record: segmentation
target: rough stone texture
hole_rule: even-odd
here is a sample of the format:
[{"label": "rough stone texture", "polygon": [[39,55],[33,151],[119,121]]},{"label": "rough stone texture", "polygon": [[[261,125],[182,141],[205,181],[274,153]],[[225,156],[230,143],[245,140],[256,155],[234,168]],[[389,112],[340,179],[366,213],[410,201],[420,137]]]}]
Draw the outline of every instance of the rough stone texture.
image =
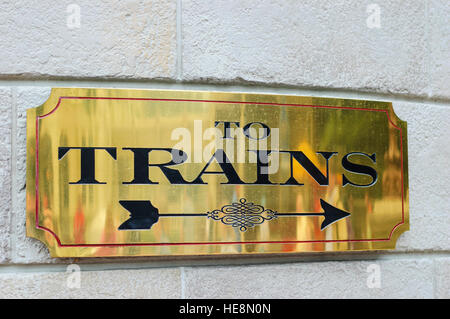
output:
[{"label": "rough stone texture", "polygon": [[450,25],[449,21],[450,11],[450,2],[445,0],[432,0],[430,3],[428,19],[429,23],[429,27],[430,55],[429,61],[430,65],[430,90],[433,96],[450,98],[450,62]]},{"label": "rough stone texture", "polygon": [[357,89],[425,95],[428,84],[426,65],[427,43],[425,36],[426,5],[424,1],[413,1],[403,2],[392,0],[376,1],[380,9],[380,28],[369,28],[367,22],[369,14],[366,7],[374,1],[317,1],[313,0],[305,1],[268,0],[260,1],[225,0],[215,1],[186,0],[182,2],[183,58],[183,78],[190,80],[213,80],[231,82],[249,81],[293,85]]},{"label": "rough stone texture", "polygon": [[[20,0],[16,1],[1,1],[0,6],[0,62],[0,75],[25,75],[33,77],[42,76],[68,77],[137,78],[156,79],[171,78],[175,77],[176,27],[176,1],[142,1],[132,0],[96,1],[82,0],[78,1],[66,0],[62,1],[42,0]],[[80,10],[79,28],[75,27],[73,5],[78,5]]]},{"label": "rough stone texture", "polygon": [[[67,299],[80,298],[127,298],[180,298],[181,289],[180,272],[178,268],[169,268],[165,269],[125,270],[97,271],[89,271],[76,274],[72,271],[64,272],[23,273],[19,274],[12,273],[0,274],[0,298],[63,298]],[[75,287],[76,281],[75,276],[80,275],[80,288]]]},{"label": "rough stone texture", "polygon": [[49,97],[51,88],[43,87],[18,87],[16,101],[17,108],[16,145],[16,162],[12,189],[14,198],[12,222],[12,261],[15,263],[21,263],[58,262],[62,260],[51,258],[47,249],[44,244],[37,240],[32,238],[26,237],[26,192],[25,188],[26,182],[26,109],[36,107],[44,103]]},{"label": "rough stone texture", "polygon": [[449,257],[445,258],[437,258],[435,261],[435,293],[434,297],[442,299],[450,299],[450,258]]},{"label": "rough stone texture", "polygon": [[[226,267],[203,267],[189,268],[185,269],[186,287],[186,298],[285,298],[289,299],[300,298],[433,298],[433,262],[425,259],[419,260],[387,260],[368,262],[338,262],[304,263],[277,265]],[[368,265],[375,264],[380,267],[380,288],[369,288],[367,281],[371,282],[370,278],[374,273]]]},{"label": "rough stone texture", "polygon": [[[5,82],[1,85],[18,85],[10,88],[0,88],[0,298],[179,298],[425,298],[450,298],[450,245],[449,228],[450,194],[448,162],[450,155],[450,109],[448,103],[394,102],[396,114],[408,123],[410,218],[411,230],[400,237],[395,251],[347,254],[347,258],[367,259],[363,261],[343,261],[345,254],[310,256],[315,262],[282,263],[267,256],[269,264],[254,266],[201,266],[184,268],[182,276],[179,268],[104,271],[102,264],[114,263],[117,268],[153,267],[196,264],[190,258],[167,261],[146,258],[80,259],[90,271],[81,272],[81,288],[68,288],[70,273],[58,272],[64,265],[33,266],[28,264],[70,263],[73,259],[52,259],[43,243],[25,236],[26,109],[46,102],[50,92],[50,87],[25,87],[17,82]],[[275,94],[279,84],[303,87],[324,87],[326,94],[347,95],[346,90],[399,93],[411,96],[427,96],[444,100],[450,97],[449,55],[450,51],[449,2],[445,0],[413,1],[380,0],[375,2],[381,9],[381,28],[368,28],[367,23],[369,1],[220,0],[216,1],[182,0],[179,52],[182,56],[181,81],[208,82],[225,82],[233,84],[256,82],[268,85]],[[30,79],[50,77],[136,79],[176,79],[176,0],[79,1],[19,0],[0,2],[0,78],[16,77]],[[367,268],[373,264],[380,266],[381,288],[368,288],[367,281],[370,275]],[[69,4],[79,5],[81,12],[80,28],[69,28],[67,22],[73,13],[67,11]],[[247,263],[250,259],[208,259],[208,263]],[[316,262],[324,258],[342,261]],[[15,146],[11,160],[11,137]]]},{"label": "rough stone texture", "polygon": [[0,88],[0,263],[3,263],[9,260],[10,256],[10,226],[11,198],[11,124],[11,90],[7,88]]},{"label": "rough stone texture", "polygon": [[408,123],[408,148],[410,211],[410,230],[400,237],[397,244],[397,249],[404,250],[450,250],[450,238],[448,234],[450,227],[449,213],[450,209],[450,186],[448,182],[450,178],[450,171],[447,167],[450,156],[450,146],[448,142],[450,138],[450,109],[445,106],[431,105],[416,103],[393,103],[397,115]]}]

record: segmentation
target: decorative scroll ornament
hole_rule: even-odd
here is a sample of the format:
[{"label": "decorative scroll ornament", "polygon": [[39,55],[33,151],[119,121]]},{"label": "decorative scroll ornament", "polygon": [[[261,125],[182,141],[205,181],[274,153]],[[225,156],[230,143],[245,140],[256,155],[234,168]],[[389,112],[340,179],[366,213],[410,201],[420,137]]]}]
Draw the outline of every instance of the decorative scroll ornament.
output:
[{"label": "decorative scroll ornament", "polygon": [[221,209],[217,209],[207,213],[207,217],[215,220],[220,221],[224,224],[239,228],[240,231],[245,232],[247,229],[263,223],[267,220],[268,221],[277,218],[276,211],[266,209],[262,206],[249,202],[247,202],[245,198],[241,198],[239,202],[235,202],[229,205],[224,205]]}]

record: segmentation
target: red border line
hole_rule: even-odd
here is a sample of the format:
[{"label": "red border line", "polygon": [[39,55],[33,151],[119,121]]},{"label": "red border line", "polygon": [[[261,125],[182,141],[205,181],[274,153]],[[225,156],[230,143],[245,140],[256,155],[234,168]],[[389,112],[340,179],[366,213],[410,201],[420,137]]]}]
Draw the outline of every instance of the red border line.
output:
[{"label": "red border line", "polygon": [[[236,244],[287,244],[310,243],[348,242],[386,241],[390,240],[395,229],[404,223],[404,187],[403,164],[403,156],[402,129],[394,124],[390,118],[388,110],[373,109],[367,108],[358,108],[338,106],[307,105],[301,104],[290,104],[280,103],[258,102],[228,101],[216,100],[200,100],[178,99],[139,98],[100,97],[87,97],[63,96],[59,97],[57,105],[49,113],[36,117],[36,161],[35,184],[35,219],[36,229],[40,229],[49,232],[55,239],[59,247],[103,247],[144,246],[185,245],[213,245]],[[196,242],[174,243],[131,243],[117,244],[113,243],[109,244],[62,244],[58,236],[51,230],[45,227],[39,225],[39,120],[44,118],[54,113],[60,106],[63,99],[79,99],[83,100],[87,99],[100,100],[120,100],[143,101],[188,102],[218,103],[231,104],[269,105],[276,106],[316,107],[320,108],[343,109],[382,112],[386,114],[389,123],[397,129],[400,133],[401,162],[402,198],[402,221],[394,226],[390,233],[388,238],[364,239],[332,240],[291,241],[250,241],[242,242],[238,241],[232,242]]]}]

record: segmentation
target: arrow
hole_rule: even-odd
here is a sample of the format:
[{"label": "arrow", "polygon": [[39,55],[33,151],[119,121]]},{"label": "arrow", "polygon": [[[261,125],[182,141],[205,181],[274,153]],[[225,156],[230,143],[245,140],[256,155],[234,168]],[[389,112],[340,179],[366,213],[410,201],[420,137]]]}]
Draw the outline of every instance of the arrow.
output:
[{"label": "arrow", "polygon": [[323,213],[276,213],[275,216],[324,216],[325,218],[321,225],[321,232],[330,225],[339,220],[347,217],[351,214],[331,205],[324,200],[320,199],[321,206],[324,211]]},{"label": "arrow", "polygon": [[148,200],[143,201],[139,200],[131,200],[127,201],[118,201],[124,208],[130,212],[130,219],[121,224],[118,229],[120,230],[137,229],[135,230],[144,229],[150,229],[152,225],[158,222],[159,216],[158,209],[154,207],[150,201]]},{"label": "arrow", "polygon": [[224,206],[221,210],[214,210],[208,213],[188,214],[178,214],[174,213],[166,214],[159,214],[159,210],[153,206],[150,200],[123,200],[119,202],[124,208],[130,212],[130,218],[119,226],[118,230],[139,230],[150,229],[158,221],[160,217],[188,217],[203,216],[217,220],[223,223],[235,227],[239,227],[240,231],[245,231],[249,228],[262,223],[266,220],[270,220],[278,217],[289,216],[324,216],[325,218],[321,225],[321,232],[330,225],[349,216],[351,214],[331,205],[322,199],[320,201],[323,212],[317,213],[310,212],[296,213],[279,213],[252,203],[247,203],[243,197],[239,202]]},{"label": "arrow", "polygon": [[119,226],[119,230],[133,230],[151,229],[153,224],[157,223],[160,217],[176,217],[199,216],[207,216],[207,214],[159,214],[159,210],[153,206],[150,200],[122,200],[118,202],[124,207],[124,208],[130,212],[130,218]]}]

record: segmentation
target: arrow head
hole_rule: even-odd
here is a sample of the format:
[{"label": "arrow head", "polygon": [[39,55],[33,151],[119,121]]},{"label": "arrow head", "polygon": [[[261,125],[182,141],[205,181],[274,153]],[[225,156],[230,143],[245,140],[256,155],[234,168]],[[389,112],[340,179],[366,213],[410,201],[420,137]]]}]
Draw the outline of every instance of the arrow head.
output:
[{"label": "arrow head", "polygon": [[129,200],[127,201],[118,201],[122,206],[130,212],[130,218],[120,225],[118,229],[121,230],[128,230],[151,229],[152,225],[158,222],[159,217],[159,213],[157,208],[155,208],[149,200]]},{"label": "arrow head", "polygon": [[322,231],[327,227],[333,223],[339,220],[347,217],[350,216],[350,213],[344,211],[333,206],[321,199],[320,198],[320,202],[322,207],[324,211],[324,215],[325,219],[322,223],[321,226],[321,231]]}]

